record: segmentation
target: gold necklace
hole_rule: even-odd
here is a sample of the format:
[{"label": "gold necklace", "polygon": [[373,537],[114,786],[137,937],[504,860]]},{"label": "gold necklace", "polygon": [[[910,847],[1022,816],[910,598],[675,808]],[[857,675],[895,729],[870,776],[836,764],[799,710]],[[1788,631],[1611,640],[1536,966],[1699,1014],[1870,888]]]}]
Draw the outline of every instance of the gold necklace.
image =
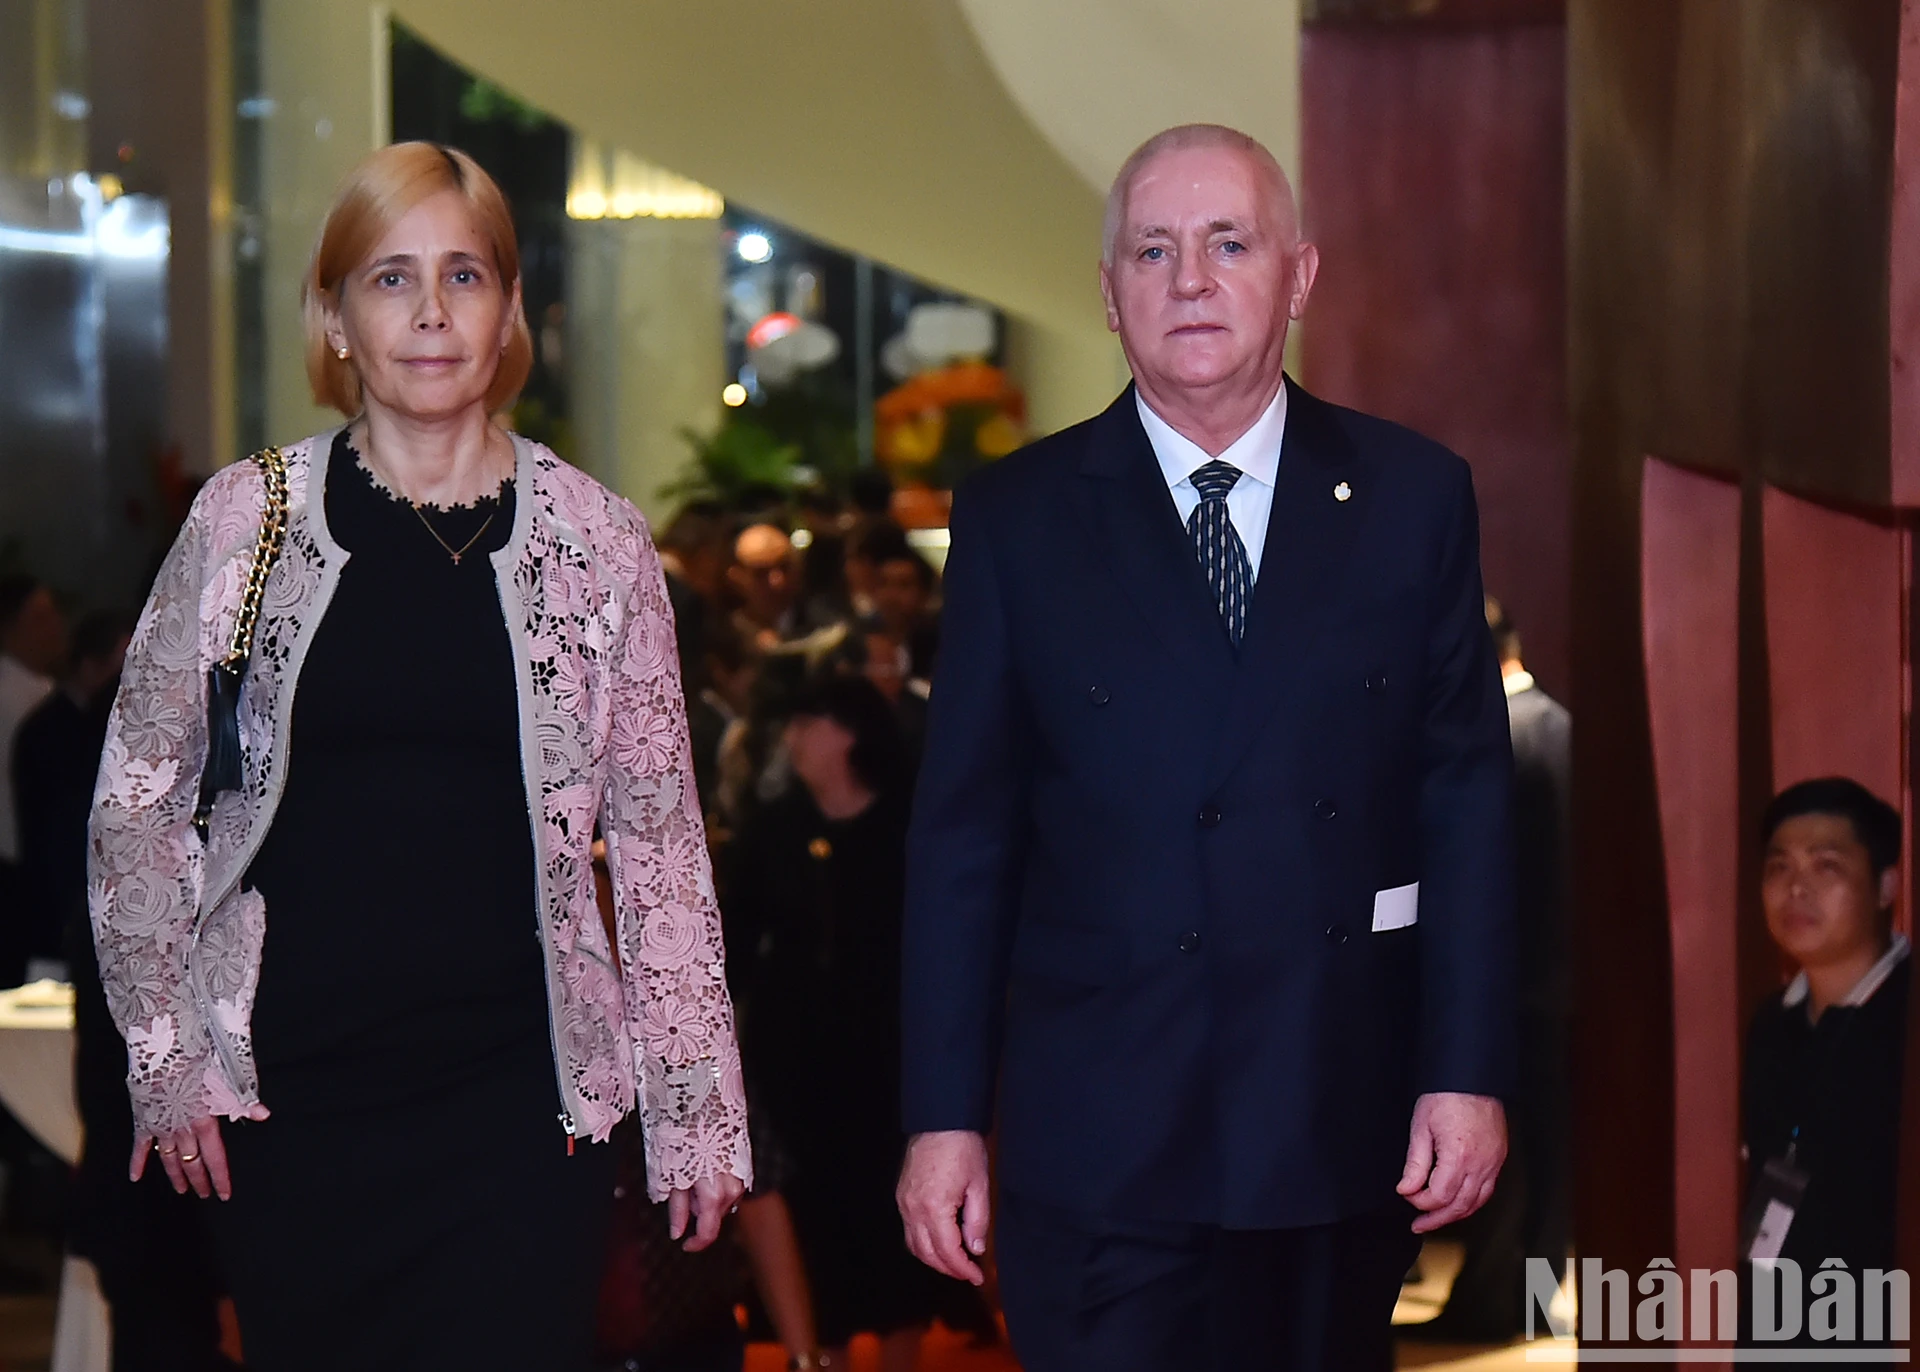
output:
[{"label": "gold necklace", "polygon": [[460,549],[456,550],[444,539],[427,518],[421,506],[417,502],[407,501],[410,507],[430,534],[443,548],[449,555],[454,565],[459,566],[463,555],[473,547],[490,526],[498,512],[498,508],[491,512],[471,537]]},{"label": "gold necklace", "polygon": [[[470,550],[485,533],[499,512],[498,506],[492,511],[468,540],[457,551],[446,541],[428,519],[421,504],[404,495],[395,482],[391,487],[399,499],[406,503],[429,533],[450,557],[453,565],[458,566],[464,554]],[[370,457],[365,457],[364,461],[369,474],[379,480]],[[372,445],[367,441],[365,448],[355,448],[365,454]]]}]

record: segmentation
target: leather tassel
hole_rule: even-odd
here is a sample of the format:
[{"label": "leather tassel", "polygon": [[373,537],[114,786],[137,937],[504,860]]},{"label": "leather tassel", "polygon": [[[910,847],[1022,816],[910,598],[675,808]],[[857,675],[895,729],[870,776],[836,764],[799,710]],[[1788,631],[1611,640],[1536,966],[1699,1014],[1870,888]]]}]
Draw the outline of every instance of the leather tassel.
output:
[{"label": "leather tassel", "polygon": [[242,783],[242,754],[237,721],[237,709],[245,668],[244,659],[236,665],[218,664],[209,669],[207,681],[207,752],[202,774],[195,824],[203,833],[217,797],[223,792],[238,789]]}]

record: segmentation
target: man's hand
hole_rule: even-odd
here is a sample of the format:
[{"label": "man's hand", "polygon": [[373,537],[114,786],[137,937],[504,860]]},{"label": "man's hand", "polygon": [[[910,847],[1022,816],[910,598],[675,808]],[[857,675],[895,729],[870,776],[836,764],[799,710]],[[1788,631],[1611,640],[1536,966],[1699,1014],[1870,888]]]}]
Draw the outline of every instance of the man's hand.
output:
[{"label": "man's hand", "polygon": [[967,1130],[917,1134],[910,1139],[896,1195],[909,1249],[922,1261],[941,1273],[982,1286],[985,1277],[976,1259],[985,1252],[989,1223],[989,1173],[986,1143],[981,1135]]},{"label": "man's hand", "polygon": [[1425,1213],[1411,1225],[1415,1233],[1428,1233],[1474,1213],[1490,1198],[1507,1151],[1507,1129],[1503,1107],[1496,1098],[1458,1093],[1436,1093],[1419,1096],[1414,1112],[1405,1169],[1396,1191]]}]

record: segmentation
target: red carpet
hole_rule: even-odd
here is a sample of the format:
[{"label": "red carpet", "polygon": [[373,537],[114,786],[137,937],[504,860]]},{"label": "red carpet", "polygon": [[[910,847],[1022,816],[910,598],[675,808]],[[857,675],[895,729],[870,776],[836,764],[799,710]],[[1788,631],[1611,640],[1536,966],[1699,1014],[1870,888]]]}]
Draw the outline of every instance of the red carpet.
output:
[{"label": "red carpet", "polygon": [[[1004,1348],[982,1350],[971,1347],[967,1338],[937,1328],[926,1338],[917,1372],[1017,1372],[1018,1365]],[[785,1372],[786,1358],[781,1348],[771,1344],[756,1344],[749,1349],[745,1372]],[[851,1350],[851,1372],[878,1372],[878,1346],[870,1337],[855,1340]]]}]

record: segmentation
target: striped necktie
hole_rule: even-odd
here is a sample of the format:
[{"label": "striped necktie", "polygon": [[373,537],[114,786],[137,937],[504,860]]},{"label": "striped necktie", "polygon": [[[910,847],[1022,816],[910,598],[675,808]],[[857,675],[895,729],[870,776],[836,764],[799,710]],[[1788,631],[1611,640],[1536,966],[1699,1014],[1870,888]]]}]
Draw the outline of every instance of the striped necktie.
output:
[{"label": "striped necktie", "polygon": [[1253,581],[1247,553],[1229,514],[1228,497],[1243,473],[1225,461],[1211,460],[1189,477],[1202,500],[1187,522],[1187,529],[1230,638],[1236,649],[1243,639]]}]

